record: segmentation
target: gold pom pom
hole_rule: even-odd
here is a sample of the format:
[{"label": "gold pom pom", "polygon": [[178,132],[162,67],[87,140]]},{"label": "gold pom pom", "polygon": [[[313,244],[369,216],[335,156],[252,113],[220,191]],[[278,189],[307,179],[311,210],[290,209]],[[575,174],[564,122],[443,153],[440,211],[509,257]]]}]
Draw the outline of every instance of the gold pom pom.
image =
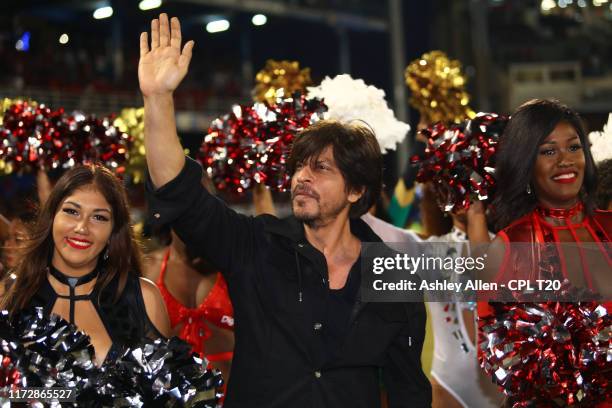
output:
[{"label": "gold pom pom", "polygon": [[[311,85],[310,68],[306,68],[300,69],[299,62],[283,60],[284,61],[268,60],[264,68],[256,74],[256,84],[253,90],[253,97],[256,102],[262,102],[266,101],[270,104],[275,104],[277,98],[283,95],[289,95],[297,91],[305,91],[307,86]],[[282,93],[278,92],[282,89]]]},{"label": "gold pom pom", "polygon": [[450,122],[459,123],[465,119],[474,117],[475,113],[469,106],[469,95],[465,90],[466,78],[462,71],[461,63],[457,60],[451,60],[443,51],[432,51],[422,55],[419,59],[412,61],[405,70],[405,81],[412,93],[410,104],[421,113],[423,119],[428,124],[439,122]]},{"label": "gold pom pom", "polygon": [[143,182],[146,167],[144,137],[144,107],[139,108],[127,108],[123,109],[118,117],[114,120],[113,125],[118,128],[121,132],[129,134],[132,138],[132,147],[129,156],[129,162],[127,168],[127,173],[132,174],[133,182],[137,184]]}]

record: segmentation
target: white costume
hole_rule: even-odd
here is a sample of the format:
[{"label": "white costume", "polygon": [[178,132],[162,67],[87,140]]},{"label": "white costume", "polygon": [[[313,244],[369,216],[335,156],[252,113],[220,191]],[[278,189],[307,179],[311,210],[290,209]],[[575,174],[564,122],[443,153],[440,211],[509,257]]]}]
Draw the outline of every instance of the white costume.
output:
[{"label": "white costume", "polygon": [[[479,367],[477,359],[477,351],[471,342],[464,323],[462,311],[466,309],[474,310],[475,305],[469,303],[449,302],[428,302],[427,305],[432,323],[434,335],[434,348],[431,375],[446,390],[465,408],[494,408],[499,407],[504,395],[494,387]],[[362,218],[385,243],[419,243],[426,242],[435,243],[440,242],[448,245],[433,245],[428,248],[428,255],[445,257],[460,254],[462,245],[467,242],[467,235],[454,227],[448,234],[423,240],[414,232],[396,227],[369,214],[365,214]],[[420,250],[415,245],[415,251]]]}]

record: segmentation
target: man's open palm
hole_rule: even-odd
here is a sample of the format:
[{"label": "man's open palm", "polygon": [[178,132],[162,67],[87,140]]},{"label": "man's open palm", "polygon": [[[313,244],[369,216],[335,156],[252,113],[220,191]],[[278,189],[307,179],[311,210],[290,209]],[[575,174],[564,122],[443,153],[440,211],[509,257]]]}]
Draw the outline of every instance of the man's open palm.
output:
[{"label": "man's open palm", "polygon": [[138,74],[141,91],[145,97],[160,94],[170,93],[175,90],[186,75],[191,58],[194,41],[188,41],[181,50],[181,30],[179,20],[175,17],[169,22],[167,14],[163,13],[159,18],[151,21],[151,42],[149,48],[149,40],[146,32],[141,33],[140,40],[140,57]]}]

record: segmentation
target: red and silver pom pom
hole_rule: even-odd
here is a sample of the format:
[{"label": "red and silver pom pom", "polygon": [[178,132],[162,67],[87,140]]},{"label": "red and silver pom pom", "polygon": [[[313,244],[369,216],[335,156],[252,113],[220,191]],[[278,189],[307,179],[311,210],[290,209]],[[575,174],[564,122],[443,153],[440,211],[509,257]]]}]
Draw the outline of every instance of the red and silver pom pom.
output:
[{"label": "red and silver pom pom", "polygon": [[98,118],[78,112],[67,114],[63,109],[53,110],[43,104],[30,104],[25,101],[13,105],[5,112],[0,131],[0,158],[6,173],[41,169],[70,168],[78,164],[85,164],[99,162],[117,173],[123,173],[125,164],[129,156],[130,136],[113,126],[111,118]]},{"label": "red and silver pom pom", "polygon": [[276,104],[256,103],[250,106],[235,105],[231,112],[213,121],[204,140],[197,157],[206,169],[217,189],[242,194],[256,183],[261,183],[276,191],[285,191],[288,187],[290,178],[286,170],[286,162],[294,138],[298,132],[319,120],[326,108],[322,101],[315,99],[308,100],[304,95],[297,93],[291,97],[278,100]]},{"label": "red and silver pom pom", "polygon": [[612,397],[610,382],[612,327],[612,319],[603,305],[593,302],[568,303],[564,302],[546,302],[542,303],[489,303],[494,312],[480,318],[479,324],[481,336],[479,359],[482,366],[509,398],[512,408],[535,407],[564,407],[569,406],[592,407]]},{"label": "red and silver pom pom", "polygon": [[411,162],[419,168],[416,179],[420,182],[433,182],[435,187],[444,195],[444,201],[441,206],[445,212],[467,209],[472,199],[487,200],[491,197],[495,184],[494,174],[495,162],[495,154],[497,150],[499,139],[509,118],[492,113],[479,113],[475,118],[462,123],[448,126],[439,123],[421,131],[428,138],[425,155],[412,157]]}]

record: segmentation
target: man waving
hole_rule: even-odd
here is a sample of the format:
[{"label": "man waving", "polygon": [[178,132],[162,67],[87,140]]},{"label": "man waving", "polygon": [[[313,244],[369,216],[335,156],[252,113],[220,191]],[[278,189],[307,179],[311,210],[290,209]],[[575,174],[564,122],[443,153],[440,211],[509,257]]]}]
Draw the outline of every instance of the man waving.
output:
[{"label": "man waving", "polygon": [[141,34],[139,78],[145,104],[145,143],[150,177],[147,184],[149,204],[155,222],[171,224],[183,241],[217,266],[225,274],[234,308],[236,341],[232,371],[225,407],[325,407],[370,408],[380,406],[381,373],[390,407],[426,407],[431,405],[431,388],[419,364],[425,324],[425,311],[422,303],[369,303],[361,300],[361,243],[381,241],[360,218],[375,201],[381,190],[382,160],[379,146],[372,132],[365,127],[322,121],[308,128],[296,137],[288,163],[291,176],[292,216],[281,220],[268,214],[253,218],[236,213],[206,191],[200,183],[202,168],[194,161],[185,157],[177,135],[174,117],[173,92],[186,74],[194,45],[191,40],[182,47],[179,21],[163,14],[152,22],[150,42],[147,33]]}]

